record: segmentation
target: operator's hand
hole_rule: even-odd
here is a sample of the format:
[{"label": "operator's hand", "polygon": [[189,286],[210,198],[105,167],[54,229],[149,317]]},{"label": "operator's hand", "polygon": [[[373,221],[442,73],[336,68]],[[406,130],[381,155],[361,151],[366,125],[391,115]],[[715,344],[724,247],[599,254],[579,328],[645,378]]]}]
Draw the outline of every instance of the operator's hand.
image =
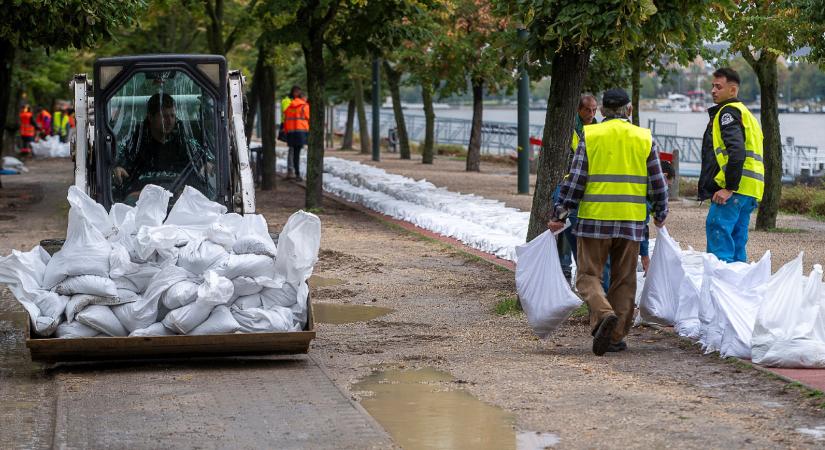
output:
[{"label": "operator's hand", "polygon": [[129,173],[123,168],[118,166],[114,168],[113,173],[115,180],[117,184],[121,184],[122,183],[124,179],[129,177]]},{"label": "operator's hand", "polygon": [[547,223],[548,230],[549,228],[553,233],[557,233],[560,230],[564,228],[564,222],[553,219]]},{"label": "operator's hand", "polygon": [[726,189],[722,189],[716,192],[715,192],[712,198],[712,201],[720,205],[725,205],[727,201],[732,195],[733,191]]},{"label": "operator's hand", "polygon": [[658,228],[662,228],[664,225],[665,220],[659,220],[654,218],[654,225]]},{"label": "operator's hand", "polygon": [[648,256],[641,256],[641,262],[644,273],[647,274],[648,269],[650,264],[650,257]]}]

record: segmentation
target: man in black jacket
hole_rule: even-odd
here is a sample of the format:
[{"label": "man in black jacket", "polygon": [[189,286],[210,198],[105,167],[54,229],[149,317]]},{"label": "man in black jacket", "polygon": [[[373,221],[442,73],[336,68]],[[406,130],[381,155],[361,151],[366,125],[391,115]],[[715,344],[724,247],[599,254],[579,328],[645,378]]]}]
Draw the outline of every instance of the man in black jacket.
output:
[{"label": "man in black jacket", "polygon": [[746,261],[746,248],[750,215],[762,197],[764,186],[764,169],[762,157],[762,132],[758,121],[737,97],[740,81],[739,75],[731,68],[721,68],[714,72],[712,95],[715,105],[708,110],[710,120],[703,138],[701,170],[698,189],[699,200],[711,199],[712,203],[706,220],[706,229],[708,252],[727,262]]}]

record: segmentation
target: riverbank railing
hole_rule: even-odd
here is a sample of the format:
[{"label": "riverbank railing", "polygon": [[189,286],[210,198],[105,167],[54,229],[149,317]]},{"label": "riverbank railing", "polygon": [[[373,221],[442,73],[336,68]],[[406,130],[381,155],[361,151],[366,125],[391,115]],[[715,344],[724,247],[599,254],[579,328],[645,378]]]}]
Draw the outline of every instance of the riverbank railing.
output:
[{"label": "riverbank railing", "polygon": [[[661,151],[671,153],[675,150],[679,150],[679,162],[686,171],[695,171],[697,175],[702,155],[702,137],[678,136],[678,124],[674,122],[666,122],[650,119],[648,125]],[[802,176],[815,177],[825,175],[825,154],[814,146],[796,145],[793,137],[787,137],[783,146],[783,177],[787,180]],[[482,121],[481,134],[481,154],[500,156],[515,156],[517,147],[517,127],[516,123]],[[466,119],[435,117],[435,140],[437,144],[447,144],[465,146],[469,143],[472,120]],[[416,142],[423,142],[425,133],[425,116],[417,114],[405,114],[405,118],[409,139]],[[381,136],[387,137],[390,128],[396,127],[394,114],[390,111],[381,111],[380,118]],[[334,129],[340,133],[345,127],[347,115],[346,109],[336,108],[334,115]],[[530,125],[531,141],[538,142],[543,136],[543,125]],[[353,125],[355,133],[359,129],[357,119]],[[371,128],[371,114],[366,115]],[[535,153],[539,149],[534,145],[533,149]]]}]

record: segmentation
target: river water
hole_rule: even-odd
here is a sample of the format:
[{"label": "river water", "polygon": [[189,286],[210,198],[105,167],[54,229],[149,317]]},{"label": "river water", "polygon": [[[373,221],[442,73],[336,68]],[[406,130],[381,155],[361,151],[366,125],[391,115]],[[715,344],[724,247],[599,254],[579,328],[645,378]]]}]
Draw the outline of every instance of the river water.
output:
[{"label": "river water", "polygon": [[[793,137],[797,145],[815,146],[825,152],[825,114],[810,114],[790,113],[780,115],[780,125],[783,142],[788,137]],[[665,122],[677,124],[676,134],[682,136],[701,137],[708,122],[708,115],[704,113],[687,113],[652,111],[640,111],[640,124],[647,127],[648,119],[655,119],[661,124]],[[503,109],[485,108],[483,116],[483,121],[517,123],[517,109]],[[472,109],[463,107],[435,111],[436,117],[472,119]],[[544,125],[545,111],[541,110],[530,110],[530,125]],[[405,115],[423,115],[423,111],[407,110]]]}]

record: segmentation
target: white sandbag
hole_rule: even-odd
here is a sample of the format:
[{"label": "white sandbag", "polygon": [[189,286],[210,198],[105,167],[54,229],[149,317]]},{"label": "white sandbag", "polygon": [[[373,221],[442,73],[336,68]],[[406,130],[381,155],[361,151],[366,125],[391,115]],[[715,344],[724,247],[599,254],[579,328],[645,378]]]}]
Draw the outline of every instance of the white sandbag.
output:
[{"label": "white sandbag", "polygon": [[22,161],[17,158],[10,156],[3,156],[2,159],[2,165],[0,165],[3,169],[9,170],[13,170],[19,173],[25,173],[29,172],[29,170]]},{"label": "white sandbag", "polygon": [[782,267],[761,290],[765,298],[758,312],[751,342],[752,359],[755,363],[772,367],[807,368],[825,368],[825,342],[821,333],[823,316],[822,305],[823,296],[822,267],[816,264],[808,277],[802,276],[802,253],[799,257]]},{"label": "white sandbag", "polygon": [[763,297],[753,289],[742,291],[736,286],[717,278],[713,278],[710,285],[711,297],[716,309],[716,319],[722,332],[719,347],[721,357],[735,356],[741,358],[751,358],[751,339],[756,316]]},{"label": "white sandbag", "polygon": [[135,207],[134,225],[134,229],[138,231],[142,226],[155,227],[162,225],[167,213],[169,200],[172,196],[172,193],[161,187],[151,184],[144,187],[141,191]]},{"label": "white sandbag", "polygon": [[172,249],[179,245],[185,245],[189,238],[176,226],[163,225],[154,227],[144,226],[138,229],[135,239],[135,248],[138,257],[142,260],[148,260],[158,253],[164,255],[164,259],[168,259]]},{"label": "white sandbag", "polygon": [[207,271],[204,275],[202,284],[198,287],[197,296],[197,302],[213,304],[214,305],[226,304],[232,297],[234,290],[234,284],[228,279],[219,275],[214,271]]},{"label": "white sandbag", "polygon": [[201,227],[205,230],[213,223],[217,222],[220,218],[227,210],[225,206],[211,201],[196,189],[190,186],[186,186],[183,192],[174,205],[166,218],[165,225],[173,225],[189,227]]},{"label": "white sandbag", "polygon": [[560,265],[557,249],[556,238],[549,229],[526,244],[516,247],[517,260],[516,271],[516,285],[519,298],[533,332],[541,338],[546,338],[583,303],[571,290],[565,278]]},{"label": "white sandbag", "polygon": [[286,281],[297,283],[307,280],[311,276],[313,268],[317,261],[321,235],[321,228],[320,219],[313,214],[302,211],[297,211],[288,220],[279,236],[278,253],[275,263],[275,271],[279,277],[283,277]]},{"label": "white sandbag", "polygon": [[681,262],[685,275],[679,289],[679,303],[675,320],[675,331],[680,335],[694,340],[699,339],[700,333],[701,323],[699,319],[699,299],[704,270],[704,253],[688,250],[681,253]]},{"label": "white sandbag", "polygon": [[142,296],[137,301],[113,307],[113,311],[124,326],[131,332],[141,328],[145,328],[158,321],[158,307],[160,299],[163,293],[176,283],[185,280],[195,280],[196,276],[182,268],[175,266],[168,266],[157,272],[148,285]]},{"label": "white sandbag", "polygon": [[237,254],[251,254],[264,255],[272,257],[276,257],[277,253],[277,249],[275,244],[271,237],[264,216],[257,214],[248,214],[244,216],[237,232],[237,238],[232,247],[233,252]]},{"label": "white sandbag", "polygon": [[93,226],[89,222],[78,208],[72,207],[69,211],[69,221],[66,241],[60,251],[56,252],[47,265],[43,280],[43,288],[50,289],[56,285],[68,276],[81,275],[96,275],[104,277],[109,276],[109,255],[111,251],[111,245],[100,232]]},{"label": "white sandbag", "polygon": [[192,330],[202,323],[208,318],[215,306],[208,303],[200,303],[196,301],[189,304],[171,311],[163,318],[162,322],[165,327],[178,334],[187,334]]},{"label": "white sandbag", "polygon": [[260,308],[263,306],[262,300],[260,294],[253,294],[252,295],[240,296],[236,300],[231,304],[241,309]]},{"label": "white sandbag", "polygon": [[0,283],[6,284],[12,293],[28,313],[31,321],[32,327],[37,335],[46,336],[52,334],[57,326],[53,318],[47,316],[41,317],[40,309],[34,301],[45,292],[41,287],[47,264],[50,258],[47,252],[41,246],[36,246],[31,250],[25,253],[13,249],[11,254],[5,257],[0,257]]},{"label": "white sandbag", "polygon": [[75,318],[77,322],[81,323],[100,332],[109,336],[127,336],[128,332],[122,325],[110,308],[111,307],[100,305],[89,305],[77,314]]},{"label": "white sandbag", "polygon": [[235,237],[235,233],[228,227],[223,224],[217,222],[210,225],[206,233],[206,239],[209,241],[219,245],[227,251],[231,251],[236,238]]},{"label": "white sandbag", "polygon": [[122,243],[117,242],[112,244],[112,250],[109,259],[110,267],[109,278],[118,278],[128,274],[132,274],[138,272],[140,269],[140,265],[132,262],[129,251],[126,248]]},{"label": "white sandbag", "polygon": [[77,294],[86,294],[103,297],[117,297],[117,287],[115,283],[107,277],[103,277],[92,275],[82,275],[78,276],[72,276],[67,278],[58,284],[55,289],[58,294],[71,296]]},{"label": "white sandbag", "polygon": [[135,330],[128,335],[131,337],[136,337],[159,336],[168,336],[175,335],[175,333],[168,329],[160,322],[156,322],[148,327],[136,330]]},{"label": "white sandbag", "polygon": [[109,218],[118,230],[118,234],[128,230],[124,228],[131,228],[127,231],[135,231],[134,224],[134,218],[135,214],[134,207],[121,203],[114,203],[109,210]]},{"label": "white sandbag", "polygon": [[183,280],[170,287],[162,296],[162,304],[167,308],[172,310],[196,301],[199,284],[189,280]]},{"label": "white sandbag", "polygon": [[103,206],[95,201],[78,187],[73,185],[68,188],[67,200],[72,208],[77,209],[87,222],[102,234],[106,239],[113,235],[118,231],[111,218]]},{"label": "white sandbag", "polygon": [[240,276],[253,277],[275,277],[276,273],[276,266],[277,262],[270,257],[261,255],[248,254],[240,255],[231,254],[218,265],[214,267],[214,271],[218,274],[226,278],[233,279]]},{"label": "white sandbag", "polygon": [[676,317],[679,305],[679,290],[685,275],[681,262],[681,250],[678,243],[671,238],[666,228],[662,227],[658,231],[657,239],[641,296],[639,306],[641,319],[646,322],[657,323],[663,325],[673,325],[676,321]]},{"label": "white sandbag", "polygon": [[43,291],[40,295],[36,296],[33,302],[39,308],[41,317],[49,317],[55,321],[59,322],[65,312],[70,297],[47,291]]},{"label": "white sandbag", "polygon": [[254,308],[243,310],[236,307],[231,308],[232,315],[237,321],[240,326],[240,331],[245,332],[284,332],[288,331],[292,328],[293,322],[291,309],[275,306],[269,309]]},{"label": "white sandbag", "polygon": [[284,307],[290,307],[298,302],[298,285],[302,283],[284,283],[280,288],[265,288],[259,294],[264,308],[270,308],[275,306]]},{"label": "white sandbag", "polygon": [[143,292],[147,289],[150,282],[157,273],[162,270],[159,265],[152,263],[143,263],[139,265],[137,272],[126,274],[121,277],[112,279],[119,289],[128,289],[137,292]]},{"label": "white sandbag", "polygon": [[104,297],[86,294],[77,294],[69,297],[65,308],[66,319],[70,323],[75,320],[75,315],[90,305],[95,305],[114,306],[136,301],[140,297],[135,295],[128,296],[123,299],[119,297]]},{"label": "white sandbag", "polygon": [[225,334],[234,333],[240,329],[241,327],[237,320],[235,319],[227,306],[223,305],[219,305],[214,308],[208,318],[208,319],[193,329],[189,334],[192,335],[215,334]]},{"label": "white sandbag", "polygon": [[209,269],[220,265],[229,255],[222,245],[208,240],[198,241],[193,240],[180,250],[177,261],[177,265],[195,274],[203,273]]},{"label": "white sandbag", "polygon": [[256,280],[251,277],[241,276],[233,279],[232,280],[234,288],[234,295],[239,297],[242,296],[250,295],[259,293],[264,287],[261,283],[256,282]]},{"label": "white sandbag", "polygon": [[309,292],[309,288],[306,282],[302,282],[298,285],[297,294],[297,302],[289,307],[293,314],[293,326],[290,331],[299,331],[304,329],[307,323],[308,315],[307,303]]},{"label": "white sandbag", "polygon": [[57,338],[86,338],[101,335],[100,331],[76,321],[71,323],[63,322],[56,328],[56,332],[55,334]]},{"label": "white sandbag", "polygon": [[45,138],[31,143],[32,152],[36,158],[67,158],[71,156],[70,146],[69,142],[61,142],[59,136],[46,136]]}]

